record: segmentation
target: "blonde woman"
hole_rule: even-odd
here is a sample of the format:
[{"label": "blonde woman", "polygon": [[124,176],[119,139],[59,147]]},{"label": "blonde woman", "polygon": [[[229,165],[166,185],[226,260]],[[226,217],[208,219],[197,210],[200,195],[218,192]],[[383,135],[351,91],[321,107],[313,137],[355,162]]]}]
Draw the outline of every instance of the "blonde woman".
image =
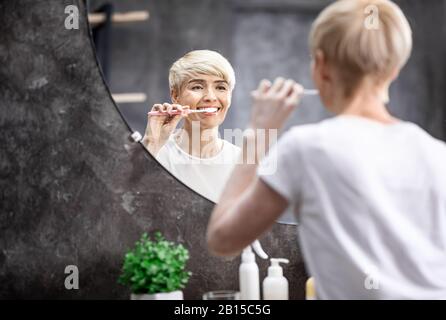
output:
[{"label": "blonde woman", "polygon": [[[220,54],[214,51],[206,50],[196,50],[188,53],[175,62],[172,66],[169,73],[169,83],[172,103],[154,104],[151,111],[160,112],[165,115],[149,115],[147,127],[143,142],[146,147],[157,159],[161,164],[180,180],[193,189],[211,200],[216,202],[229,175],[239,157],[240,148],[219,137],[218,127],[224,120],[231,104],[232,92],[235,85],[235,75],[231,64]],[[189,110],[213,109],[213,112],[191,113]],[[185,119],[181,129],[175,130],[181,119]]]},{"label": "blonde woman", "polygon": [[[325,107],[337,116],[315,124],[294,127],[282,137],[266,158],[262,160],[259,167],[241,164],[236,167],[212,215],[208,228],[208,245],[214,253],[222,255],[235,254],[267,230],[274,222],[286,206],[293,204],[300,223],[298,229],[301,247],[310,275],[314,277],[317,297],[323,299],[446,299],[446,144],[431,136],[415,124],[399,120],[387,111],[388,89],[410,56],[412,43],[410,26],[399,7],[389,0],[341,0],[333,3],[323,10],[313,24],[309,40],[313,58],[312,75]],[[272,84],[263,81],[254,94],[253,113],[250,125],[254,128],[281,128],[298,101],[291,99],[292,89],[286,99],[280,93],[293,82],[279,79]],[[367,28],[364,23],[366,8],[371,5],[379,10],[379,29]],[[260,169],[276,161],[278,170],[266,176]]]}]

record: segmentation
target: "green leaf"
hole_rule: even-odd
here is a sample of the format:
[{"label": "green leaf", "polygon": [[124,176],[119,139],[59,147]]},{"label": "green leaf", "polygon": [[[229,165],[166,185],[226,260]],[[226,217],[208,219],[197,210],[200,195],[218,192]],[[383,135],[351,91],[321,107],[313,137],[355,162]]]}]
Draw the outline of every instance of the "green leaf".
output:
[{"label": "green leaf", "polygon": [[186,264],[189,258],[189,251],[182,245],[166,240],[160,232],[155,232],[155,240],[151,240],[145,232],[135,244],[134,248],[125,254],[121,274],[118,279],[118,282],[123,285],[127,285],[135,293],[154,293],[174,291],[185,287],[192,273],[185,270]]}]

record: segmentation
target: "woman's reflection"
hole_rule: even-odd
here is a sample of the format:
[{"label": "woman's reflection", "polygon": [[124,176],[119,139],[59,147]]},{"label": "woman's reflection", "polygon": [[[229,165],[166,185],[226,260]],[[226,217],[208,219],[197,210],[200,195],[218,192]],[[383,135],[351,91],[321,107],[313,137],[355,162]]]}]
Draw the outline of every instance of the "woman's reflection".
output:
[{"label": "woman's reflection", "polygon": [[[223,56],[216,52],[208,50],[196,50],[188,53],[174,63],[169,71],[169,84],[172,103],[155,104],[151,111],[159,115],[148,115],[148,121],[143,143],[150,152],[156,157],[158,161],[176,177],[194,190],[211,200],[217,202],[223,187],[240,155],[240,148],[223,139],[219,138],[219,125],[223,122],[230,107],[232,92],[235,85],[235,75],[232,66]],[[180,130],[175,130],[181,119],[184,119],[183,126]]]}]

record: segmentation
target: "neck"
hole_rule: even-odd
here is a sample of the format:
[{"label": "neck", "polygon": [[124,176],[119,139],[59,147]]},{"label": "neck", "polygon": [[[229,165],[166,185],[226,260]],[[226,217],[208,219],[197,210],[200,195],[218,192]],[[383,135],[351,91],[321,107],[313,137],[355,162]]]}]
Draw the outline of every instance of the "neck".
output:
[{"label": "neck", "polygon": [[364,86],[357,90],[351,97],[347,98],[340,96],[335,99],[333,105],[335,112],[341,115],[353,115],[367,118],[384,123],[394,123],[400,121],[391,115],[388,111],[385,104],[388,102],[388,87],[384,86],[380,87]]},{"label": "neck", "polygon": [[189,121],[185,121],[182,129],[180,133],[177,137],[176,142],[182,150],[193,156],[201,158],[207,158],[212,157],[218,154],[221,149],[222,145],[222,141],[218,136],[218,126],[210,128],[202,128],[197,120],[193,123]]}]

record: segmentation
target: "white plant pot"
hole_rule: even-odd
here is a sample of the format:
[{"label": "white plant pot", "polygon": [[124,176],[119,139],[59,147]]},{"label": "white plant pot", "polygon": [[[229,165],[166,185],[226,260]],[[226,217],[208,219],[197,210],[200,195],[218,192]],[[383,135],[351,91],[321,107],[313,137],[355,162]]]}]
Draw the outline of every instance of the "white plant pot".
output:
[{"label": "white plant pot", "polygon": [[176,291],[168,292],[164,293],[148,294],[131,294],[131,300],[183,300],[183,293],[180,289]]}]

